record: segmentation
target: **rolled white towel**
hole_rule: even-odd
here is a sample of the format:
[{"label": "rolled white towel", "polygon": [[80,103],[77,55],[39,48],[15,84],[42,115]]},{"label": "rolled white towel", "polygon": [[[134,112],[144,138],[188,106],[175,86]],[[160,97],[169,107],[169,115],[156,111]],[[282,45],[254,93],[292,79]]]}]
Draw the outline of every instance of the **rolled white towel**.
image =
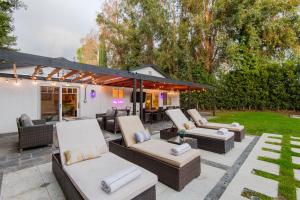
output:
[{"label": "rolled white towel", "polygon": [[191,148],[191,146],[189,144],[185,143],[181,145],[179,145],[171,149],[171,154],[177,156],[178,156],[190,150]]},{"label": "rolled white towel", "polygon": [[228,129],[224,128],[220,128],[222,129],[217,130],[217,134],[222,135],[224,135],[228,133]]},{"label": "rolled white towel", "polygon": [[132,181],[141,175],[141,171],[137,168],[134,166],[130,166],[112,175],[105,178],[101,181],[101,188],[107,193],[111,193],[117,190],[128,183]]},{"label": "rolled white towel", "polygon": [[230,125],[233,127],[239,127],[241,125],[239,123],[235,122],[234,122]]}]

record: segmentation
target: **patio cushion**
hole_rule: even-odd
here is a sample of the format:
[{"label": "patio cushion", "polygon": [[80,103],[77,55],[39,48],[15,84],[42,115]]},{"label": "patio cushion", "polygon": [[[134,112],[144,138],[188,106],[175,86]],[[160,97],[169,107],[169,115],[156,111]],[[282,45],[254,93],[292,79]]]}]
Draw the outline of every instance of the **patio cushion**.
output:
[{"label": "patio cushion", "polygon": [[140,131],[144,131],[145,129],[139,117],[134,115],[130,116],[121,116],[117,118],[122,134],[124,140],[127,147],[131,147],[132,145],[136,144],[135,135],[136,132]]},{"label": "patio cushion", "polygon": [[195,129],[187,130],[186,133],[189,134],[196,135],[197,137],[197,135],[205,137],[213,138],[222,140],[226,140],[225,141],[233,137],[234,135],[234,133],[233,132],[229,132],[223,135],[218,134],[217,132],[218,130],[209,129],[201,128],[193,128]]},{"label": "patio cushion", "polygon": [[195,128],[196,128],[195,124],[193,122],[189,121],[190,122],[185,122],[184,125],[185,129],[188,130]]},{"label": "patio cushion", "polygon": [[[101,200],[105,199],[110,200],[127,200],[131,199],[135,197],[156,184],[157,182],[157,176],[146,170],[123,159],[109,152],[104,154],[100,157],[92,160],[88,160],[65,167],[64,169],[70,179],[76,188],[84,198],[84,199]],[[110,194],[105,193],[101,188],[100,183],[102,179],[130,166],[134,166],[139,169],[142,173],[140,177],[131,182],[114,192]]]},{"label": "patio cushion", "polygon": [[180,109],[172,109],[170,110],[166,110],[166,113],[170,118],[178,129],[179,130],[186,130],[184,126],[184,123],[188,123],[189,121],[186,117],[182,112]]},{"label": "patio cushion", "polygon": [[172,155],[171,153],[171,149],[177,146],[177,145],[166,142],[165,141],[157,140],[152,139],[152,140],[147,141],[145,142],[132,145],[131,148],[137,151],[155,158],[172,165],[177,167],[181,167],[188,163],[199,156],[200,156],[200,151],[196,149],[192,149],[178,156]]},{"label": "patio cushion", "polygon": [[187,113],[191,116],[193,120],[196,124],[196,125],[200,127],[201,126],[206,123],[205,122],[205,121],[202,120],[203,117],[201,116],[199,112],[195,109],[190,109],[186,111],[188,112]]},{"label": "patio cushion", "polygon": [[234,127],[230,124],[218,123],[209,122],[207,123],[202,127],[212,128],[214,129],[225,128],[231,131],[242,131],[244,128],[244,126],[240,125],[242,126]]},{"label": "patio cushion", "polygon": [[20,120],[20,124],[23,128],[24,127],[34,126],[34,125],[30,117],[26,114],[22,114],[19,119]]},{"label": "patio cushion", "polygon": [[101,130],[98,124],[96,119],[89,119],[87,120],[80,120],[65,122],[60,122],[56,124],[58,141],[60,149],[60,154],[62,161],[63,168],[66,166],[66,160],[64,154],[65,151],[72,149],[80,148],[84,146],[89,146],[96,145],[100,147],[102,153],[108,152],[108,148],[104,138]]},{"label": "patio cushion", "polygon": [[64,152],[64,153],[66,160],[66,164],[69,165],[86,160],[87,160],[99,157],[106,152],[102,152],[103,149],[98,145],[87,145],[89,146],[84,146],[79,148],[73,149],[68,150]]},{"label": "patio cushion", "polygon": [[187,111],[190,116],[191,116],[193,120],[196,124],[198,127],[209,128],[216,129],[225,128],[231,131],[242,131],[244,128],[244,126],[234,127],[230,124],[216,123],[208,122],[204,123],[200,123],[199,120],[203,119],[202,117],[196,109],[191,109]]}]

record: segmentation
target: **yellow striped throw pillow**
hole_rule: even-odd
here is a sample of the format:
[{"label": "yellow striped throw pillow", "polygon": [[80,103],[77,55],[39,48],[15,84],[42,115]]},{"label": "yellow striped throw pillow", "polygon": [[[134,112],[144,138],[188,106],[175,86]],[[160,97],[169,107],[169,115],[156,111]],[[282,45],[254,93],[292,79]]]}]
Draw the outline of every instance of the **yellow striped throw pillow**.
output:
[{"label": "yellow striped throw pillow", "polygon": [[86,160],[93,159],[99,157],[104,153],[106,152],[103,147],[95,145],[90,145],[92,146],[86,146],[69,150],[65,151],[64,153],[66,161],[66,165],[70,165],[76,163]]}]

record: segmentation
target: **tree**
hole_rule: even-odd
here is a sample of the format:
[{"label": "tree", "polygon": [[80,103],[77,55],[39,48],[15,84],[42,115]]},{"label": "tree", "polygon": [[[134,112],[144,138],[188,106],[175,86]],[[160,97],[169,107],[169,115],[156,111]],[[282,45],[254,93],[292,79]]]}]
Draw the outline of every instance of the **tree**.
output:
[{"label": "tree", "polygon": [[[127,0],[123,1],[116,0],[107,2],[98,15],[97,20],[99,27],[109,33],[105,38],[107,45],[107,54],[112,55],[107,61],[112,65],[121,68],[128,65],[133,66],[143,63],[153,63],[160,66],[173,77],[196,81],[200,67],[210,73],[215,73],[219,67],[225,65],[231,68],[243,67],[249,58],[259,59],[261,63],[270,62],[281,62],[288,58],[297,56],[300,48],[299,44],[300,22],[298,11],[300,0],[262,0],[202,0],[172,0],[166,1],[144,0]],[[253,63],[246,63],[247,67]]]},{"label": "tree", "polygon": [[12,46],[16,45],[16,35],[15,37],[12,33],[14,29],[13,22],[12,14],[15,10],[26,6],[19,0],[1,0],[0,3],[0,48],[8,48],[8,49],[12,48]]},{"label": "tree", "polygon": [[82,63],[94,65],[99,65],[99,47],[100,47],[99,43],[98,34],[97,32],[92,30],[92,31],[81,40],[82,45],[77,51],[77,60]]}]

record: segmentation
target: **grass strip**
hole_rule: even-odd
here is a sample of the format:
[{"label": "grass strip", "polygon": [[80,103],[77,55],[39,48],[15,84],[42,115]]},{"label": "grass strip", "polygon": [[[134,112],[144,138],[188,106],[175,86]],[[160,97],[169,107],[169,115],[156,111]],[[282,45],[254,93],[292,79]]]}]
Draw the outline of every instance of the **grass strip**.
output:
[{"label": "grass strip", "polygon": [[258,199],[265,200],[272,200],[273,198],[268,196],[252,190],[247,188],[244,188],[241,195],[242,196],[249,199],[252,197],[257,197]]},{"label": "grass strip", "polygon": [[252,172],[254,174],[265,178],[270,179],[277,181],[279,181],[279,176],[274,174],[259,170],[255,169],[253,169]]}]

